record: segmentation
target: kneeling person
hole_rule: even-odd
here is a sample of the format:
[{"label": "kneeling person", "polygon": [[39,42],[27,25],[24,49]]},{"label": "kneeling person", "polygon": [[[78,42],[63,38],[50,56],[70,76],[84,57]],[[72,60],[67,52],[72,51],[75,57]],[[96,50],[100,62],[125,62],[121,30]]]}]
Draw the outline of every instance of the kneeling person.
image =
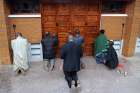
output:
[{"label": "kneeling person", "polygon": [[14,64],[13,62],[14,66],[14,70],[16,73],[17,74],[21,73],[25,74],[25,71],[27,71],[29,67],[28,64],[28,51],[27,53],[28,49],[28,43],[27,39],[23,38],[21,33],[16,33],[16,39],[12,40],[11,43],[12,48],[13,52],[13,60]]},{"label": "kneeling person", "polygon": [[119,64],[118,57],[118,56],[113,46],[115,44],[111,41],[109,41],[109,47],[107,51],[106,60],[105,64],[108,68],[113,69],[117,68],[118,64]]},{"label": "kneeling person", "polygon": [[46,69],[46,67],[48,67],[48,71],[50,71],[51,69],[51,72],[54,68],[55,62],[55,54],[54,45],[54,41],[52,37],[51,37],[49,32],[46,32],[46,35],[44,39],[42,40],[43,52],[44,65],[44,69]]},{"label": "kneeling person", "polygon": [[100,33],[98,37],[96,38],[95,43],[95,53],[96,63],[99,64],[103,64],[107,61],[106,60],[105,58],[108,47],[109,47],[108,40],[104,33],[105,33],[105,30],[100,30]]},{"label": "kneeling person", "polygon": [[65,78],[68,83],[69,88],[71,88],[72,85],[75,85],[75,87],[79,87],[78,80],[77,72],[80,70],[80,59],[83,55],[82,48],[74,42],[74,39],[72,35],[69,35],[69,39],[68,41],[63,47],[61,51],[61,58],[64,60],[63,65],[63,69],[65,77]]}]

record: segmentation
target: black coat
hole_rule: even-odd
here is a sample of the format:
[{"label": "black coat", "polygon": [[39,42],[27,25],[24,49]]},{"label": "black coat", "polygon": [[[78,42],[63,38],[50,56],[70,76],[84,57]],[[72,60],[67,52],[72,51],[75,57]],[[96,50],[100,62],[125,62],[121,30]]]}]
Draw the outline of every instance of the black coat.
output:
[{"label": "black coat", "polygon": [[53,36],[54,46],[57,47],[59,42],[58,37],[59,36]]},{"label": "black coat", "polygon": [[118,66],[118,62],[119,63],[117,54],[114,48],[112,47],[114,46],[110,46],[108,49],[106,59],[106,64],[105,64],[108,68],[113,69],[114,69]]},{"label": "black coat", "polygon": [[54,45],[54,41],[51,37],[47,36],[49,37],[45,37],[42,41],[43,53],[43,59],[54,59],[55,57]]},{"label": "black coat", "polygon": [[61,58],[64,59],[63,68],[64,71],[79,71],[80,69],[80,59],[83,55],[82,48],[73,42],[70,42],[66,43],[63,47],[61,51]]}]

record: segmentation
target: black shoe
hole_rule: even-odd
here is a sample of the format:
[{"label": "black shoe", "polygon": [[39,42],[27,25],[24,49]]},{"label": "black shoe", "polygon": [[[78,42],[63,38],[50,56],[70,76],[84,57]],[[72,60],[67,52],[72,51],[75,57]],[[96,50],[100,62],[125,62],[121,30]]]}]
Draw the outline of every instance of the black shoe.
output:
[{"label": "black shoe", "polygon": [[54,65],[51,70],[52,72],[54,69]]},{"label": "black shoe", "polygon": [[80,82],[79,81],[75,81],[75,87],[79,88],[80,86]]},{"label": "black shoe", "polygon": [[68,83],[69,88],[71,88],[71,82],[69,80]]},{"label": "black shoe", "polygon": [[20,68],[18,71],[18,74],[21,74],[22,72]]},{"label": "black shoe", "polygon": [[79,86],[78,85],[77,81],[75,81],[75,87]]}]

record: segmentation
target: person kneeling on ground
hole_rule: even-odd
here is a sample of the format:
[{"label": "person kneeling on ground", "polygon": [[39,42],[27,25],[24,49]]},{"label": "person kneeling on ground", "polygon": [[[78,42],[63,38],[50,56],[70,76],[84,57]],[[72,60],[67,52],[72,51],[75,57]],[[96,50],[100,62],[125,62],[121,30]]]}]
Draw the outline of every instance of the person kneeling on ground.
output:
[{"label": "person kneeling on ground", "polygon": [[127,75],[127,71],[125,71],[124,64],[120,63],[119,62],[118,56],[113,46],[114,45],[113,41],[109,41],[109,47],[107,52],[105,65],[110,69],[116,69],[116,67],[118,72],[119,70],[119,73],[124,75],[125,77]]},{"label": "person kneeling on ground", "polygon": [[[83,49],[84,44],[84,37],[80,35],[80,30],[78,29],[76,29],[75,32],[74,42],[82,48],[83,51],[84,47]],[[86,67],[84,62],[81,60],[81,69],[85,69],[85,67]]]},{"label": "person kneeling on ground", "polygon": [[106,37],[104,33],[105,33],[105,30],[100,30],[100,33],[98,37],[96,38],[95,43],[95,53],[96,63],[98,64],[102,64],[103,63],[104,64],[106,60],[105,59],[106,53],[109,46],[107,37]]},{"label": "person kneeling on ground", "polygon": [[14,70],[16,73],[16,75],[20,74],[21,72],[24,76],[26,71],[27,71],[29,67],[28,60],[28,40],[23,37],[22,34],[17,32],[16,35],[16,39],[12,40],[11,43],[12,48],[13,52],[13,58]]},{"label": "person kneeling on ground", "polygon": [[63,69],[66,81],[67,81],[69,88],[76,86],[74,87],[80,87],[80,86],[78,82],[78,78],[77,73],[80,69],[80,59],[83,55],[82,48],[74,42],[74,39],[72,35],[69,35],[68,40],[68,42],[62,47],[61,54],[61,59],[62,59],[64,60],[63,65]]},{"label": "person kneeling on ground", "polygon": [[55,54],[54,45],[54,41],[49,32],[47,32],[46,31],[45,36],[42,41],[43,52],[44,66],[45,71],[47,66],[49,72],[51,69],[51,72],[54,68],[55,62]]},{"label": "person kneeling on ground", "polygon": [[108,68],[113,69],[114,69],[118,66],[119,62],[118,60],[118,56],[113,46],[114,45],[113,41],[109,41],[109,48],[107,50],[106,60],[105,64]]}]

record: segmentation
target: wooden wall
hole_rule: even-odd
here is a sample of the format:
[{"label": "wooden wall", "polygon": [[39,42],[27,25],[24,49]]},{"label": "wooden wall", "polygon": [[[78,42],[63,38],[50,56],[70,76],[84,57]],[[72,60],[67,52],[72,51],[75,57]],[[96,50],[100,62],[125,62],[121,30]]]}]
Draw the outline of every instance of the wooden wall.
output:
[{"label": "wooden wall", "polygon": [[9,43],[8,31],[7,22],[7,16],[9,12],[8,10],[9,10],[6,4],[5,0],[0,0],[0,64],[10,64],[11,62],[10,56]]},{"label": "wooden wall", "polygon": [[135,21],[136,25],[135,29],[137,33],[137,36],[140,37],[140,0],[136,0],[135,7],[135,14],[136,20],[135,18],[136,22]]},{"label": "wooden wall", "polygon": [[128,15],[127,19],[126,20],[126,25],[127,23],[126,28],[127,33],[125,33],[124,40],[123,51],[123,55],[126,56],[133,56],[135,54],[136,40],[138,35],[138,31],[136,31],[140,28],[138,27],[139,25],[140,13],[139,8],[140,10],[140,0],[136,0],[132,2],[127,5],[126,12]]},{"label": "wooden wall", "polygon": [[137,34],[138,32],[137,37],[140,37],[140,21],[137,25],[137,29],[136,27],[137,31]]},{"label": "wooden wall", "polygon": [[126,18],[127,17],[119,17],[115,16],[117,17],[106,16],[102,16],[101,19],[101,29],[105,29],[107,37],[109,38],[107,39],[117,40],[121,40],[123,36],[125,33]]},{"label": "wooden wall", "polygon": [[58,33],[59,41],[60,41],[59,46],[59,48],[61,48],[67,40],[67,36],[69,32],[74,33],[75,28],[76,29],[79,29],[82,36],[84,36],[85,40],[84,49],[86,55],[91,55],[92,53],[92,45],[93,39],[95,39],[98,33],[100,24],[100,13],[99,4],[98,0],[97,2],[89,0],[77,0],[71,1],[73,0],[67,0],[67,2],[64,1],[66,0],[62,0],[59,2],[53,2],[49,1],[44,4],[43,2],[42,7],[42,21],[43,33],[47,32],[48,31],[52,33]]},{"label": "wooden wall", "polygon": [[11,35],[11,39],[14,39],[15,35],[13,28],[13,24],[17,25],[16,26],[16,30],[14,31],[18,32],[21,32],[25,38],[26,37],[29,41],[29,42],[34,43],[39,43],[41,41],[42,37],[41,21],[41,18],[9,18],[9,26]]}]

